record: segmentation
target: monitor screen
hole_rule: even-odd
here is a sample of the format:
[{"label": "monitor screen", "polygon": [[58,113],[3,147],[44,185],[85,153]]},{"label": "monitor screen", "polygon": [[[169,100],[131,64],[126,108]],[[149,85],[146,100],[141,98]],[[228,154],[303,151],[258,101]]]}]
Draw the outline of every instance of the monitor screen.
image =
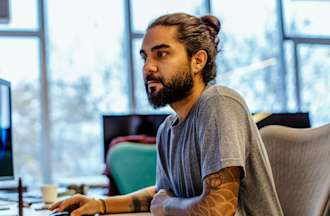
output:
[{"label": "monitor screen", "polygon": [[10,83],[4,80],[0,79],[0,180],[7,180],[14,179],[13,156],[12,136],[11,135],[12,131],[11,116],[11,92]]},{"label": "monitor screen", "polygon": [[310,128],[311,126],[309,118],[309,113],[269,113],[271,114],[257,123],[257,126],[259,129],[265,126],[270,125],[279,125],[296,128]]},{"label": "monitor screen", "polygon": [[136,135],[140,135],[142,134],[150,136],[156,136],[159,125],[164,121],[168,114],[129,114],[125,115],[102,115],[103,123],[103,139],[104,161],[106,158],[106,156],[109,145],[113,139],[119,136]]}]

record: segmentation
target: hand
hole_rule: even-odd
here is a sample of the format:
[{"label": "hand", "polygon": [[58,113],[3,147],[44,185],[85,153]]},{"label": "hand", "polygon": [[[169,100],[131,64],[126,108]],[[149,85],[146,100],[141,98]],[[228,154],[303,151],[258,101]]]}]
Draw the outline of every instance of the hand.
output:
[{"label": "hand", "polygon": [[150,210],[152,214],[152,215],[163,216],[165,215],[165,205],[168,200],[172,197],[173,197],[172,193],[170,191],[163,189],[161,189],[154,195],[152,200],[151,203]]},{"label": "hand", "polygon": [[49,207],[49,210],[55,210],[56,212],[60,211],[64,211],[69,209],[69,211],[75,209],[75,210],[71,212],[71,216],[92,215],[97,214],[95,213],[100,213],[102,208],[102,203],[100,200],[96,200],[80,194],[77,194],[65,200],[61,201],[55,203]]}]

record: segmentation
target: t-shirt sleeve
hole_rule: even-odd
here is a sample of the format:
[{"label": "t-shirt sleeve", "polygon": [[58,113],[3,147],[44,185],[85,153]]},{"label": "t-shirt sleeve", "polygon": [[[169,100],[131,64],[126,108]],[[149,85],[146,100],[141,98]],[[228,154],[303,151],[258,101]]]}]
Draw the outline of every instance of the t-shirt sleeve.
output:
[{"label": "t-shirt sleeve", "polygon": [[170,187],[168,180],[168,178],[162,166],[158,155],[157,159],[156,176],[156,191],[159,191],[161,189],[169,189]]},{"label": "t-shirt sleeve", "polygon": [[244,172],[242,176],[245,177],[245,160],[248,153],[247,150],[250,140],[249,136],[250,132],[249,116],[247,109],[238,101],[230,97],[225,96],[211,97],[202,105],[202,109],[199,113],[200,124],[198,129],[200,150],[201,154],[201,168],[202,178],[212,173],[217,172],[226,167],[235,166],[243,167],[242,168]]},{"label": "t-shirt sleeve", "polygon": [[[170,187],[168,176],[165,171],[163,167],[163,165],[166,165],[164,152],[162,148],[163,146],[162,137],[161,139],[164,128],[163,129],[164,125],[162,124],[159,128],[159,129],[157,133],[156,144],[157,142],[157,156],[156,175],[156,191],[158,191],[161,189],[169,189]],[[163,160],[162,160],[159,158],[163,158]]]}]

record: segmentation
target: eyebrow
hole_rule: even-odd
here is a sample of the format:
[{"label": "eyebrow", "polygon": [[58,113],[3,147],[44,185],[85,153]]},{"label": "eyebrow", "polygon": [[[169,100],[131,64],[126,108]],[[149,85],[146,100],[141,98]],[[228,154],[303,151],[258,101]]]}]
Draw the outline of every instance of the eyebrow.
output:
[{"label": "eyebrow", "polygon": [[[166,44],[158,44],[160,45],[153,46],[151,49],[152,52],[156,50],[158,50],[164,48],[170,48],[170,46]],[[142,49],[140,49],[140,55],[146,55],[146,52]]]}]

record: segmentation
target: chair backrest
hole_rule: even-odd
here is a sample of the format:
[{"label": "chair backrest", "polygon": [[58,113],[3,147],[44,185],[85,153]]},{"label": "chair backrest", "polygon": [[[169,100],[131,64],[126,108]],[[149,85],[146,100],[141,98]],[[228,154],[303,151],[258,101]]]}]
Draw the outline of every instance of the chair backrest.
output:
[{"label": "chair backrest", "polygon": [[114,179],[120,194],[126,194],[148,186],[155,185],[156,177],[156,145],[149,145],[138,143],[123,142],[117,145],[112,148],[109,152],[107,159],[107,164],[109,165],[113,179]]},{"label": "chair backrest", "polygon": [[321,127],[308,129],[297,129],[281,126],[274,125],[265,127],[260,130],[261,135],[268,153],[269,159],[271,164],[276,187],[283,211],[285,216],[326,216],[329,209],[330,199],[330,124]]}]

